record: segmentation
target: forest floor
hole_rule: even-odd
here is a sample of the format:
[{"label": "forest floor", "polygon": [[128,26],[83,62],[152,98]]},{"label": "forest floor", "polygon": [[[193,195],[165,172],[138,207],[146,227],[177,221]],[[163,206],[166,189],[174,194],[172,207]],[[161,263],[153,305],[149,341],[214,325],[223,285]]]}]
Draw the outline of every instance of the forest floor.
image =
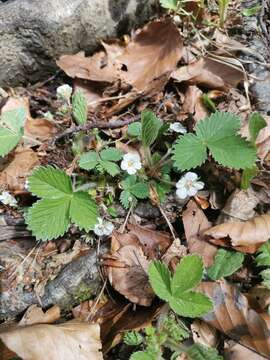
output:
[{"label": "forest floor", "polygon": [[1,282],[0,305],[0,359],[71,359],[193,360],[244,359],[270,359],[270,126],[269,3],[231,1],[224,22],[216,4],[204,8],[196,1],[188,1],[184,7],[175,7],[176,1],[163,0],[164,16],[121,38],[102,42],[99,50],[90,57],[84,54],[64,55],[56,61],[60,70],[46,81],[24,87],[0,89],[0,266]]}]

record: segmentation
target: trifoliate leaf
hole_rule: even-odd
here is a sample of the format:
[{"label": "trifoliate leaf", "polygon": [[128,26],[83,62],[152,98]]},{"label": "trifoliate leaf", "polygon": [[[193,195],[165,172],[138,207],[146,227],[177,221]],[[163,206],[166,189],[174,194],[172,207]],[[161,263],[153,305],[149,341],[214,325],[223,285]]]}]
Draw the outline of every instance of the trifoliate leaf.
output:
[{"label": "trifoliate leaf", "polygon": [[44,167],[40,167],[36,168],[32,174],[28,179],[29,183],[29,190],[35,195],[39,197],[43,197],[49,199],[54,199],[64,197],[72,194],[72,184],[69,176],[63,171],[52,166],[48,166]]},{"label": "trifoliate leaf", "polygon": [[203,265],[202,258],[197,255],[189,255],[185,256],[177,266],[172,280],[171,287],[173,296],[182,296],[182,293],[192,289],[198,285],[202,278],[203,274]]},{"label": "trifoliate leaf", "polygon": [[122,156],[122,155],[121,151],[115,148],[109,148],[105,149],[100,152],[100,156],[102,160],[107,161],[117,161],[121,160]]},{"label": "trifoliate leaf", "polygon": [[144,147],[146,147],[151,146],[156,139],[158,135],[159,130],[161,126],[161,122],[155,115],[152,111],[144,110],[146,111],[143,111],[141,116],[142,132],[142,143]]},{"label": "trifoliate leaf", "polygon": [[176,143],[174,147],[174,156],[173,154],[174,165],[180,170],[188,170],[196,167],[201,165],[207,158],[207,150],[206,146],[198,137],[193,134],[189,134],[182,136],[180,136]]},{"label": "trifoliate leaf", "polygon": [[156,360],[156,356],[153,354],[147,352],[139,351],[134,353],[133,353],[130,358],[130,360]]},{"label": "trifoliate leaf", "polygon": [[270,266],[270,239],[269,241],[262,245],[257,252],[258,256],[257,254],[256,260],[257,266]]},{"label": "trifoliate leaf", "polygon": [[148,271],[149,279],[151,286],[157,295],[162,299],[168,302],[171,297],[171,274],[169,270],[166,265],[165,265],[159,261],[153,261],[150,265]]},{"label": "trifoliate leaf", "polygon": [[249,125],[250,141],[255,145],[256,140],[260,130],[267,126],[267,124],[265,120],[259,113],[255,112],[251,114],[249,120]]},{"label": "trifoliate leaf", "polygon": [[206,314],[212,310],[213,306],[212,301],[205,295],[201,293],[189,291],[182,294],[180,298],[175,296],[170,299],[169,303],[172,309],[179,315],[189,317],[198,317]]},{"label": "trifoliate leaf", "polygon": [[95,168],[98,163],[99,159],[99,157],[97,153],[93,151],[89,151],[91,152],[84,153],[81,157],[79,161],[79,166],[83,169],[87,170],[91,170]]},{"label": "trifoliate leaf", "polygon": [[246,190],[249,188],[251,180],[258,174],[259,170],[257,166],[255,165],[250,168],[247,168],[243,170],[241,180],[241,189]]},{"label": "trifoliate leaf", "polygon": [[27,115],[24,108],[18,108],[13,110],[7,111],[2,114],[0,120],[0,156],[4,156],[8,154],[12,150],[16,147],[20,140],[23,135],[23,127],[25,123]]},{"label": "trifoliate leaf", "polygon": [[140,345],[143,341],[144,338],[143,337],[138,331],[130,331],[126,333],[125,332],[123,339],[124,343],[127,345],[132,346],[136,346]]},{"label": "trifoliate leaf", "polygon": [[120,169],[118,165],[113,162],[109,161],[102,161],[102,159],[99,163],[103,170],[110,174],[112,176],[114,176],[120,173]]},{"label": "trifoliate leaf", "polygon": [[164,8],[171,10],[177,10],[177,6],[178,0],[160,0],[160,5]]},{"label": "trifoliate leaf", "polygon": [[236,116],[230,113],[216,112],[200,122],[195,126],[196,134],[187,134],[180,137],[174,148],[174,154],[173,158],[175,162],[175,166],[181,170],[188,170],[203,163],[206,158],[206,148],[209,148],[211,154],[216,161],[222,165],[238,169],[243,169],[252,167],[256,160],[256,151],[253,145],[236,134],[240,126],[240,119]]},{"label": "trifoliate leaf", "polygon": [[223,357],[219,355],[216,349],[208,347],[199,343],[196,343],[189,347],[186,352],[187,355],[190,360],[223,360]]},{"label": "trifoliate leaf", "polygon": [[129,136],[136,137],[139,139],[141,139],[141,135],[142,127],[140,122],[135,122],[131,124],[128,127],[127,133]]},{"label": "trifoliate leaf", "polygon": [[77,90],[73,96],[72,99],[72,109],[74,118],[79,125],[82,125],[86,123],[87,119],[88,110],[87,101],[85,96],[81,90]]},{"label": "trifoliate leaf", "polygon": [[29,210],[27,214],[26,221],[28,225],[28,229],[32,231],[37,240],[41,240],[45,241],[54,239],[64,235],[64,233],[68,230],[70,223],[69,219],[69,215],[70,199],[65,197],[61,198],[53,199],[43,199],[36,202]]},{"label": "trifoliate leaf", "polygon": [[244,260],[244,254],[239,252],[236,252],[228,251],[224,249],[219,249],[216,254],[214,264],[210,267],[209,267],[207,271],[209,276],[212,280],[217,280],[223,277],[229,276],[231,275],[241,267]]},{"label": "trifoliate leaf", "polygon": [[75,223],[79,228],[81,230],[89,231],[89,230],[93,229],[97,221],[98,212],[97,207],[95,203],[91,197],[85,192],[78,191],[80,192],[74,192],[70,205],[70,215],[71,221]]},{"label": "trifoliate leaf", "polygon": [[134,200],[135,199],[129,191],[125,190],[121,192],[120,197],[120,202],[125,209],[127,209],[131,206],[130,205]]}]

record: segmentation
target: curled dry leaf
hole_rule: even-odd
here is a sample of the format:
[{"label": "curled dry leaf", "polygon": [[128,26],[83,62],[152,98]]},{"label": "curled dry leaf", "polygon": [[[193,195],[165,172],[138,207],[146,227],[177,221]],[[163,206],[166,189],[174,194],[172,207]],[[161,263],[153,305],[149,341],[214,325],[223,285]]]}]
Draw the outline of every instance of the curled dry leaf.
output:
[{"label": "curled dry leaf", "polygon": [[39,165],[39,159],[36,152],[35,153],[32,149],[18,148],[15,153],[13,159],[3,170],[0,175],[0,187],[8,190],[18,194],[26,192],[25,185],[26,179],[31,173],[33,168]]},{"label": "curled dry leaf", "polygon": [[182,245],[181,246],[180,239],[178,238],[176,238],[171,245],[166,251],[161,260],[174,271],[181,258],[187,255],[187,250],[186,246]]},{"label": "curled dry leaf", "polygon": [[220,281],[216,282],[204,282],[199,285],[198,289],[207,295],[212,299],[214,306],[214,310],[202,318],[202,319],[231,338],[238,341],[241,344],[260,353],[268,358],[270,357],[270,331],[264,318],[249,306],[247,298],[239,292],[237,288],[224,281]]},{"label": "curled dry leaf", "polygon": [[23,326],[37,324],[49,324],[53,323],[59,319],[60,319],[60,307],[57,305],[55,305],[49,309],[45,312],[43,312],[42,308],[41,308],[36,305],[31,305],[27,310],[23,317],[19,323],[18,325]]},{"label": "curled dry leaf", "polygon": [[238,250],[245,252],[254,253],[262,243],[266,242],[270,237],[270,214],[263,214],[265,215],[258,216],[244,222],[239,221],[235,222],[224,223],[213,227],[205,231],[204,232],[204,236],[214,243],[217,243],[217,239],[219,244],[223,243],[228,245],[228,241]]},{"label": "curled dry leaf", "polygon": [[181,67],[172,73],[171,77],[176,80],[180,82],[187,82],[192,85],[199,85],[207,87],[211,89],[215,89],[226,90],[231,87],[235,87],[244,79],[243,72],[241,69],[230,63],[225,61],[224,59],[220,60],[213,58],[208,57],[204,57],[193,63]]},{"label": "curled dry leaf", "polygon": [[211,347],[216,347],[218,343],[218,334],[216,329],[205,322],[201,320],[195,320],[191,325],[192,336],[195,343],[199,343],[206,346]]},{"label": "curled dry leaf", "polygon": [[99,324],[91,324],[75,321],[70,321],[59,325],[39,324],[27,326],[20,326],[14,327],[0,333],[0,338],[8,348],[15,352],[18,356],[24,360],[65,360],[69,359],[84,360],[102,360],[103,358],[101,351],[100,328]]},{"label": "curled dry leaf", "polygon": [[188,114],[192,114],[194,121],[197,122],[203,119],[208,116],[208,112],[205,106],[202,101],[202,97],[203,93],[197,86],[189,86],[185,94],[185,99],[180,113],[178,116],[179,120],[186,118]]},{"label": "curled dry leaf", "polygon": [[217,249],[214,245],[210,244],[206,241],[205,241],[201,235],[203,231],[209,228],[211,224],[207,219],[204,213],[196,203],[196,201],[190,200],[187,206],[187,208],[183,213],[183,218],[182,218],[184,226],[185,234],[187,240],[188,246],[190,253],[196,253],[202,256],[204,266],[208,267],[212,265],[214,261],[214,259]]}]

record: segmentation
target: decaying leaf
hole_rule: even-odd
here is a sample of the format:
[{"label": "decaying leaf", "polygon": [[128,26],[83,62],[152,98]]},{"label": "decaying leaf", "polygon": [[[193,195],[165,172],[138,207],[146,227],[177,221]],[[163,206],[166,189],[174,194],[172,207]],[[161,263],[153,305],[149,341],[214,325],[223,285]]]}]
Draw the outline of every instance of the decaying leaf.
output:
[{"label": "decaying leaf", "polygon": [[245,347],[234,341],[230,340],[231,341],[226,341],[224,348],[224,351],[225,359],[234,360],[265,360],[265,357],[260,355],[256,352]]},{"label": "decaying leaf", "polygon": [[37,153],[32,150],[33,149],[18,148],[15,152],[13,160],[8,164],[6,168],[0,173],[0,187],[8,190],[18,194],[22,193],[26,191],[25,187],[25,183],[27,178],[31,173],[33,168],[39,164],[39,159]]},{"label": "decaying leaf", "polygon": [[182,245],[181,246],[180,239],[178,238],[176,238],[171,245],[166,251],[165,253],[162,257],[162,262],[164,263],[172,269],[175,270],[175,269],[181,258],[187,255],[187,250],[186,246]]},{"label": "decaying leaf", "polygon": [[218,343],[218,336],[217,331],[216,329],[205,322],[201,320],[195,320],[191,325],[192,336],[195,343],[199,343],[206,346],[211,347],[216,347]]},{"label": "decaying leaf", "polygon": [[71,321],[58,325],[43,324],[39,324],[27,326],[19,326],[0,332],[0,338],[8,348],[15,352],[18,356],[24,360],[65,360],[69,359],[86,360],[92,359],[95,360],[102,360],[103,358],[101,351],[100,328],[99,324],[91,324],[75,321]]},{"label": "decaying leaf", "polygon": [[214,261],[214,257],[216,253],[217,248],[205,241],[201,235],[203,231],[209,228],[211,224],[207,219],[203,212],[196,203],[194,200],[190,200],[187,206],[187,208],[183,213],[183,221],[185,232],[186,237],[190,253],[196,253],[202,256],[204,264],[204,266],[208,267],[212,265]]},{"label": "decaying leaf", "polygon": [[215,58],[205,57],[193,63],[181,67],[172,73],[171,77],[176,80],[180,82],[187,82],[192,85],[199,85],[207,87],[211,89],[216,89],[225,90],[231,87],[235,87],[244,79],[242,70],[224,60],[222,61]]},{"label": "decaying leaf", "polygon": [[192,115],[193,118],[195,122],[196,123],[201,120],[207,117],[208,116],[208,112],[205,106],[202,101],[202,97],[203,93],[197,86],[189,86],[186,92],[185,93],[185,99],[179,115],[179,119],[183,119],[187,117],[188,115]]},{"label": "decaying leaf", "polygon": [[214,310],[202,318],[203,320],[222,332],[232,339],[236,340],[241,344],[260,353],[268,358],[270,357],[270,332],[266,320],[249,306],[247,298],[239,292],[239,290],[225,281],[220,281],[216,282],[204,282],[199,285],[198,289],[207,295],[213,300],[214,306]]},{"label": "decaying leaf", "polygon": [[57,304],[47,310],[46,312],[43,312],[42,308],[41,308],[36,305],[31,305],[27,310],[23,317],[20,321],[18,325],[21,326],[31,325],[38,324],[51,324],[58,320],[60,317],[60,308]]},{"label": "decaying leaf", "polygon": [[[267,241],[270,237],[270,214],[263,214],[265,215],[258,216],[244,222],[239,221],[235,222],[224,223],[213,227],[205,231],[204,232],[204,236],[210,240],[215,243],[215,239],[220,240],[224,240],[225,245],[231,242],[231,245],[238,250],[246,252],[253,253],[257,250],[260,245]],[[249,246],[249,249],[244,248]]]}]

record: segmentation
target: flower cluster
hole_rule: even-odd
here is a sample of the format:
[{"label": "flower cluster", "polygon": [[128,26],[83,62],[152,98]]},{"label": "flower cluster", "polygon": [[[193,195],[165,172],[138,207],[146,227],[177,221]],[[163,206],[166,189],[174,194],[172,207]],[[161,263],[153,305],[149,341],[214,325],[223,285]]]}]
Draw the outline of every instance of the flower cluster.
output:
[{"label": "flower cluster", "polygon": [[3,191],[0,195],[0,203],[1,201],[4,205],[8,205],[12,207],[16,207],[17,205],[17,200],[8,192],[7,191]]},{"label": "flower cluster", "polygon": [[111,234],[114,229],[114,225],[111,222],[105,221],[100,218],[97,218],[98,222],[95,226],[94,229],[94,233],[98,236],[107,236]]},{"label": "flower cluster", "polygon": [[128,153],[123,156],[123,159],[121,163],[121,169],[126,171],[129,175],[133,175],[137,173],[136,172],[142,168],[142,165],[139,154],[135,153]]},{"label": "flower cluster", "polygon": [[195,173],[191,172],[187,172],[176,184],[176,194],[180,199],[184,199],[190,196],[195,196],[199,190],[203,189],[204,185],[204,183],[200,181],[198,181],[198,175]]}]

